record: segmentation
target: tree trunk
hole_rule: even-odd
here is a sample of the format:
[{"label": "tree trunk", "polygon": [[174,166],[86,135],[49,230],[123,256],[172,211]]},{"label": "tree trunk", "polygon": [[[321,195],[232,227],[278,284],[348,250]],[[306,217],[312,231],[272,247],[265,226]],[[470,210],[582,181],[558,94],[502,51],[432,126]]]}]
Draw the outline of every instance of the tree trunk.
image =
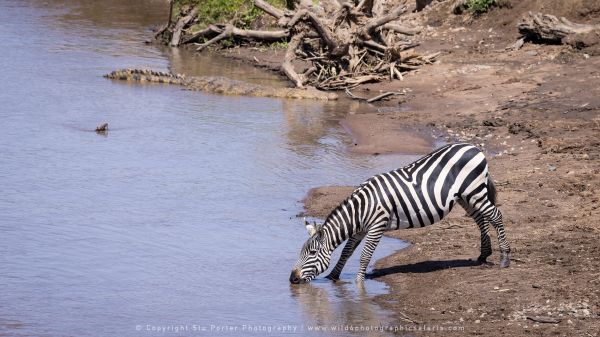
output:
[{"label": "tree trunk", "polygon": [[590,25],[574,23],[563,17],[558,18],[555,16],[546,14],[529,12],[528,14],[518,26],[520,33],[534,40],[547,41],[557,43],[561,43],[564,38],[570,35],[579,34],[586,34],[595,31],[600,31],[600,25]]}]

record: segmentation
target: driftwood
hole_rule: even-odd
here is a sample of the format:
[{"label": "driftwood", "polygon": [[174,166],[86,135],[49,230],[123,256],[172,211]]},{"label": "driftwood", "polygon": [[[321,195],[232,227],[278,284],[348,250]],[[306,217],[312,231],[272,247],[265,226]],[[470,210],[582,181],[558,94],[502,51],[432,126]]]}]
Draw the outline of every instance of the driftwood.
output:
[{"label": "driftwood", "polygon": [[294,35],[290,41],[283,60],[282,69],[291,81],[299,88],[303,87],[303,83],[305,82],[305,75],[299,75],[295,70],[292,63],[295,58],[295,51],[299,46],[305,34],[301,32],[296,35]]},{"label": "driftwood", "polygon": [[187,25],[194,20],[197,14],[197,10],[198,9],[194,8],[186,15],[179,18],[175,26],[170,44],[172,46],[178,46],[180,42],[181,38],[182,31],[186,25]]},{"label": "driftwood", "polygon": [[364,101],[368,103],[372,103],[394,95],[400,95],[403,93],[397,92],[386,92],[371,98],[367,98],[358,96],[354,94],[348,89],[346,87],[345,92],[350,98],[361,101]]},{"label": "driftwood", "polygon": [[181,44],[184,44],[193,43],[205,37],[212,36],[216,34],[221,34],[219,33],[223,31],[221,29],[213,25],[210,25],[204,29],[187,36],[182,39]]},{"label": "driftwood", "polygon": [[385,92],[385,93],[378,95],[369,99],[367,99],[367,103],[372,103],[388,97],[389,96],[396,95],[400,94],[396,92]]},{"label": "driftwood", "polygon": [[[432,63],[438,54],[424,56],[418,55],[413,49],[417,44],[410,40],[410,36],[420,33],[420,28],[403,25],[398,19],[407,11],[405,6],[395,7],[380,15],[381,10],[373,11],[374,0],[353,1],[323,0],[316,4],[311,0],[289,0],[291,9],[280,9],[262,0],[254,0],[254,6],[276,19],[278,29],[266,30],[250,30],[238,28],[232,23],[215,23],[195,33],[187,33],[186,28],[194,19],[190,17],[193,12],[182,14],[172,29],[171,45],[196,43],[199,52],[226,39],[231,39],[236,43],[250,40],[265,43],[284,41],[288,43],[281,69],[286,76],[299,88],[307,86],[326,90],[351,88],[363,83],[379,81],[386,79],[403,79],[403,73],[417,69],[424,64]],[[302,60],[308,65],[304,70],[298,71],[296,59]]]},{"label": "driftwood", "polygon": [[527,316],[527,319],[531,320],[538,323],[547,323],[556,324],[561,322],[561,319],[554,318],[545,316]]},{"label": "driftwood", "polygon": [[574,23],[563,17],[558,18],[552,15],[539,13],[529,12],[518,25],[519,32],[525,36],[533,40],[546,41],[554,43],[562,43],[565,38],[570,35],[585,34],[596,32],[600,32],[600,25],[591,25]]},{"label": "driftwood", "polygon": [[223,39],[228,38],[234,37],[241,38],[247,38],[263,40],[268,41],[277,41],[282,39],[288,36],[288,32],[284,30],[276,31],[266,31],[246,30],[237,28],[230,24],[218,26],[216,25],[211,26],[210,31],[217,32],[218,35],[205,43],[201,44],[197,49],[198,52],[209,46]]}]

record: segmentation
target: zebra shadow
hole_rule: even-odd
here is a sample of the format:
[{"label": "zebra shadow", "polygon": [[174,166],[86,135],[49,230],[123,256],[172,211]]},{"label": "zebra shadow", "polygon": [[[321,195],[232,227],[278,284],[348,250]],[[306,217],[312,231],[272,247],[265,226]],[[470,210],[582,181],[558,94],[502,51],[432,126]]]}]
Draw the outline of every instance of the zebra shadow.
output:
[{"label": "zebra shadow", "polygon": [[377,269],[373,270],[367,277],[373,279],[379,278],[388,275],[402,273],[427,273],[445,269],[466,267],[481,266],[482,264],[476,260],[466,259],[455,259],[451,260],[446,260],[426,261],[415,263]]}]

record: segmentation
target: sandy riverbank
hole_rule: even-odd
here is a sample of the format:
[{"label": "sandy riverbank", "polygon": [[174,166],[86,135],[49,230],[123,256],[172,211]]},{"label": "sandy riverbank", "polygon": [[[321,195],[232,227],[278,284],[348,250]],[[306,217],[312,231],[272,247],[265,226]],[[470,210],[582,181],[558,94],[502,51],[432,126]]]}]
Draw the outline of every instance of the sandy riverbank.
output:
[{"label": "sandy riverbank", "polygon": [[[485,17],[473,20],[459,17],[447,21],[447,9],[439,8],[423,14],[423,20],[432,27],[423,34],[421,49],[429,52],[443,51],[440,62],[405,77],[404,81],[387,82],[365,86],[358,93],[366,97],[390,90],[405,92],[388,101],[378,103],[379,112],[349,114],[342,123],[351,131],[361,152],[374,154],[409,150],[415,153],[427,153],[429,144],[401,144],[404,131],[415,130],[448,141],[464,141],[476,144],[487,152],[490,168],[499,190],[500,208],[504,214],[506,228],[513,250],[511,267],[502,271],[497,267],[498,251],[489,259],[497,264],[491,267],[475,266],[468,260],[478,255],[479,233],[473,221],[457,208],[447,219],[433,227],[394,232],[389,235],[413,242],[411,247],[377,263],[375,276],[390,284],[390,294],[380,298],[381,305],[395,312],[397,324],[407,324],[405,317],[430,326],[464,326],[464,331],[455,334],[492,336],[542,334],[597,336],[600,329],[600,142],[600,57],[594,49],[576,52],[564,46],[527,44],[519,51],[504,50],[519,37],[514,26],[521,12],[528,10],[544,10],[582,22],[599,22],[597,12],[580,12],[585,6],[575,7],[574,1],[551,5],[529,1],[507,9],[497,9]],[[351,187],[325,187],[312,189],[305,200],[307,214],[324,218],[335,205],[349,194]],[[277,70],[276,59],[261,53],[255,54],[238,52],[238,57]],[[534,322],[526,317],[547,316],[560,322],[555,324]]]}]

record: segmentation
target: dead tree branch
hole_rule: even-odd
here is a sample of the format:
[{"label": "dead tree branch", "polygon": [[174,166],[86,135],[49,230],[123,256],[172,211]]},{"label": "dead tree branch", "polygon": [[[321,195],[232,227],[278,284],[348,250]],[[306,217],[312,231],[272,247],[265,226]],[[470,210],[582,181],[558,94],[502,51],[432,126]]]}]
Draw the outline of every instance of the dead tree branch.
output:
[{"label": "dead tree branch", "polygon": [[419,28],[413,28],[391,23],[387,23],[379,27],[380,30],[387,30],[396,32],[401,34],[408,35],[413,35],[417,34],[422,30]]},{"label": "dead tree branch", "polygon": [[205,43],[202,44],[195,50],[200,51],[211,45],[224,39],[232,37],[243,38],[255,39],[267,41],[274,41],[281,40],[289,36],[289,31],[285,30],[273,31],[268,31],[246,30],[237,28],[230,24],[226,24],[223,28],[216,26],[210,27],[211,30],[219,33],[220,34]]},{"label": "dead tree branch", "polygon": [[281,10],[271,5],[265,1],[261,0],[254,0],[254,5],[258,8],[264,11],[274,17],[278,19],[279,19],[284,16],[284,12]]},{"label": "dead tree branch", "polygon": [[179,19],[175,26],[170,44],[172,46],[178,46],[180,42],[182,31],[186,25],[188,25],[196,16],[197,14],[197,10],[198,9],[194,8],[185,16],[179,18]]},{"label": "dead tree branch", "polygon": [[282,66],[283,71],[294,84],[299,88],[303,87],[304,80],[294,69],[292,62],[296,58],[295,53],[301,42],[304,37],[304,33],[298,33],[292,37],[289,43],[285,54],[284,59]]},{"label": "dead tree branch", "polygon": [[399,6],[392,11],[386,15],[372,20],[367,23],[363,29],[362,34],[364,36],[370,36],[376,28],[387,23],[396,19],[407,10],[405,6]]},{"label": "dead tree branch", "polygon": [[[196,11],[184,12],[171,29],[173,33],[169,44],[205,42],[198,45],[197,50],[201,51],[226,39],[233,38],[234,43],[250,40],[265,43],[276,41],[289,41],[281,66],[282,72],[298,87],[312,86],[325,90],[336,90],[354,87],[363,83],[379,81],[386,79],[403,79],[403,72],[414,70],[425,64],[431,64],[437,55],[421,56],[412,49],[419,44],[409,40],[410,36],[419,33],[421,28],[408,27],[399,22],[401,15],[406,12],[406,6],[398,6],[383,14],[374,14],[384,12],[380,8],[374,9],[375,0],[348,1],[330,0],[322,0],[314,5],[312,0],[289,0],[287,9],[279,9],[264,0],[254,0],[255,7],[276,19],[278,28],[274,30],[255,30],[241,29],[230,23],[215,23],[195,33],[186,33],[196,16]],[[301,74],[295,70],[296,58],[308,64]],[[395,93],[387,93],[371,98],[374,102]]]}]

